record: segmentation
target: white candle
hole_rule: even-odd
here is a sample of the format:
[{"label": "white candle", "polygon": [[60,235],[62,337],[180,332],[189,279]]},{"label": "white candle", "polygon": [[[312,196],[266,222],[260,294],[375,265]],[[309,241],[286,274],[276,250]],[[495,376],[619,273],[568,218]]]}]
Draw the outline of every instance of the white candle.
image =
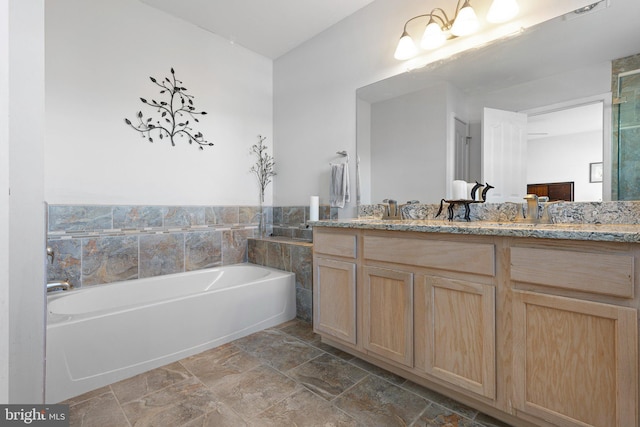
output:
[{"label": "white candle", "polygon": [[312,221],[318,221],[319,217],[319,196],[311,196],[310,199],[310,215],[309,220]]},{"label": "white candle", "polygon": [[466,195],[467,185],[466,181],[459,180],[455,180],[453,181],[452,192],[452,199],[455,200],[464,200],[469,198]]},{"label": "white candle", "polygon": [[472,200],[471,196],[471,192],[473,188],[476,184],[474,183],[469,183],[468,181],[467,185],[466,196],[467,199]]}]

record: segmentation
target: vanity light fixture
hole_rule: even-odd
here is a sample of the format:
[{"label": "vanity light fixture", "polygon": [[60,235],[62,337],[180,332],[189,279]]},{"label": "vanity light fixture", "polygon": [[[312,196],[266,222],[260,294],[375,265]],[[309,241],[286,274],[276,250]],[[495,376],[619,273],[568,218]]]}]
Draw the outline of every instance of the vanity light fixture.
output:
[{"label": "vanity light fixture", "polygon": [[[407,31],[407,25],[414,20],[421,18],[429,18],[420,42],[420,47],[425,50],[434,49],[441,46],[449,38],[464,36],[474,33],[479,27],[479,22],[476,14],[470,3],[470,0],[458,0],[454,18],[450,19],[442,8],[435,8],[429,13],[416,16],[406,21],[401,38],[398,43],[394,56],[397,60],[405,60],[414,57],[418,52],[417,46]],[[487,20],[492,23],[499,23],[508,21],[518,13],[519,8],[516,0],[493,0],[487,15]]]}]

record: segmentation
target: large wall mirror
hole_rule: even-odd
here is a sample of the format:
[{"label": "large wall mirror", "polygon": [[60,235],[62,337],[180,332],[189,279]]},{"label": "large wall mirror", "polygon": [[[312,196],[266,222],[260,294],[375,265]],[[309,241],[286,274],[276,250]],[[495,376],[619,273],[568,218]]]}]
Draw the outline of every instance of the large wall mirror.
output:
[{"label": "large wall mirror", "polygon": [[[572,182],[574,201],[599,201],[612,199],[612,169],[612,108],[616,108],[617,96],[612,93],[612,60],[636,54],[640,51],[640,27],[637,23],[640,10],[637,0],[605,0],[588,13],[561,16],[528,29],[521,34],[460,54],[455,57],[357,89],[357,147],[359,162],[360,204],[380,203],[385,197],[400,201],[417,200],[423,203],[435,203],[451,195],[451,183],[454,179],[487,182],[496,186],[492,202],[520,201],[527,192],[527,184]],[[524,116],[523,145],[511,145],[513,138],[490,143],[487,134],[497,122],[510,122]]]}]

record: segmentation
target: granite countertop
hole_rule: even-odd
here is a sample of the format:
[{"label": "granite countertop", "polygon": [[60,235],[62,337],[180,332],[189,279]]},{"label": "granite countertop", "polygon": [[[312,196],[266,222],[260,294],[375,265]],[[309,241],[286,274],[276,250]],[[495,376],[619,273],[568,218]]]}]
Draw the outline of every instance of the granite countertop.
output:
[{"label": "granite countertop", "polygon": [[357,218],[359,219],[317,221],[312,223],[312,227],[330,227],[359,229],[405,231],[439,233],[517,237],[526,237],[552,239],[601,241],[616,242],[640,242],[640,224],[579,224],[573,223],[551,224],[541,224],[510,222],[500,222],[478,221],[464,222],[441,220],[386,220]]}]

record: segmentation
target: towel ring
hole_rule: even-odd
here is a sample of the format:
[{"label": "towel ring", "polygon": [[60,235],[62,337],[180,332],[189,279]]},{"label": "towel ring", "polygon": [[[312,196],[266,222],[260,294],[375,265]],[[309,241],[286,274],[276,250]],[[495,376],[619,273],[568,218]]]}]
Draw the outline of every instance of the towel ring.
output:
[{"label": "towel ring", "polygon": [[344,151],[339,151],[335,153],[341,156],[346,157],[346,162],[349,163],[349,156],[347,152],[348,151],[342,150]]}]

